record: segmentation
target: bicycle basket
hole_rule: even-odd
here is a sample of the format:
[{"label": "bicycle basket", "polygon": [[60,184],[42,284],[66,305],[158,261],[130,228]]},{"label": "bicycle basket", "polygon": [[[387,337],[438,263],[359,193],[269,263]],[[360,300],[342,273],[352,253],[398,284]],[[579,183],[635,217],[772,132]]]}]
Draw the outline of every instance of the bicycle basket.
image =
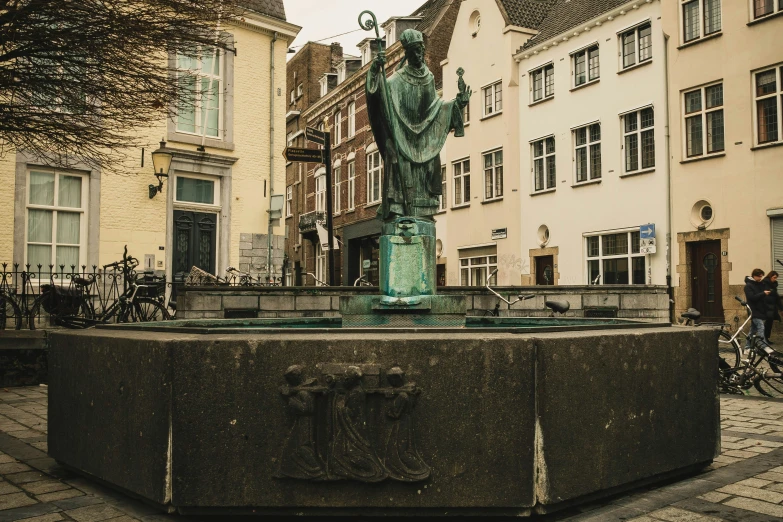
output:
[{"label": "bicycle basket", "polygon": [[42,303],[43,308],[47,313],[57,315],[74,315],[78,314],[82,297],[81,292],[77,289],[65,288],[54,285],[42,285],[41,289],[44,296]]}]

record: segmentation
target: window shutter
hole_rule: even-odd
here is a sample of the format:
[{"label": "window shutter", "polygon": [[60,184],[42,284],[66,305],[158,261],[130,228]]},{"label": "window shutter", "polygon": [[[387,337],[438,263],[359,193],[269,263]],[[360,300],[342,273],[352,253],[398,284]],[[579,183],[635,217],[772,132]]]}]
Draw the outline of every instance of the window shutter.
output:
[{"label": "window shutter", "polygon": [[774,217],[772,220],[772,250],[773,258],[772,260],[773,266],[772,270],[783,271],[783,266],[777,263],[778,258],[783,262],[783,217]]}]

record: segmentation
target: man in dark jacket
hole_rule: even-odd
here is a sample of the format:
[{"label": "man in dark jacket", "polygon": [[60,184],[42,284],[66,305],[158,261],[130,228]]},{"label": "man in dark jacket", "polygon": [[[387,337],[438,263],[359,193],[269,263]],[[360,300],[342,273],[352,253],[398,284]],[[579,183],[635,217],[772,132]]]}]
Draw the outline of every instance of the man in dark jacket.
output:
[{"label": "man in dark jacket", "polygon": [[766,309],[765,330],[765,338],[768,344],[774,344],[770,339],[773,327],[775,321],[781,321],[781,298],[778,292],[778,281],[779,274],[775,271],[770,271],[761,282],[765,284],[765,289],[770,291],[764,299]]},{"label": "man in dark jacket", "polygon": [[[750,335],[755,335],[759,339],[766,343],[764,335],[764,323],[767,315],[766,310],[765,297],[771,293],[762,281],[764,275],[764,271],[758,268],[753,270],[751,277],[746,277],[744,291],[748,305],[750,306],[752,316]],[[749,336],[746,349],[750,348]]]}]

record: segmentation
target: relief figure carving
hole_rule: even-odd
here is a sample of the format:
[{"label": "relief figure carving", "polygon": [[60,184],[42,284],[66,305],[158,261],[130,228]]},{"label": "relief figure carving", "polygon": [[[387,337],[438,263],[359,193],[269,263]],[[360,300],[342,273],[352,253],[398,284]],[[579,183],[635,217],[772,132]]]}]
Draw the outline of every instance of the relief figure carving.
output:
[{"label": "relief figure carving", "polygon": [[418,453],[415,440],[415,421],[414,410],[416,401],[420,391],[413,382],[405,382],[405,373],[400,367],[394,367],[387,374],[387,379],[391,389],[386,391],[386,397],[389,399],[386,414],[392,425],[387,439],[384,463],[390,477],[396,480],[412,482],[423,480],[429,477],[431,470]]}]

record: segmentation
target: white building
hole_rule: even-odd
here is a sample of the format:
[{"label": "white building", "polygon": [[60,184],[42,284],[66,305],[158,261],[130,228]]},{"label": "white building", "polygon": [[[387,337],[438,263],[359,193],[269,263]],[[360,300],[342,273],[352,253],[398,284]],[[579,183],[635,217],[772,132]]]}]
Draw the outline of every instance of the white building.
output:
[{"label": "white building", "polygon": [[[661,21],[661,5],[658,0],[632,1],[557,0],[538,29],[539,33],[513,55],[518,64],[519,126],[520,177],[520,239],[522,256],[528,257],[530,270],[522,284],[582,285],[597,281],[601,284],[666,284],[669,203],[668,174],[666,56]],[[640,226],[654,224],[657,252],[646,256],[640,246]]]}]

